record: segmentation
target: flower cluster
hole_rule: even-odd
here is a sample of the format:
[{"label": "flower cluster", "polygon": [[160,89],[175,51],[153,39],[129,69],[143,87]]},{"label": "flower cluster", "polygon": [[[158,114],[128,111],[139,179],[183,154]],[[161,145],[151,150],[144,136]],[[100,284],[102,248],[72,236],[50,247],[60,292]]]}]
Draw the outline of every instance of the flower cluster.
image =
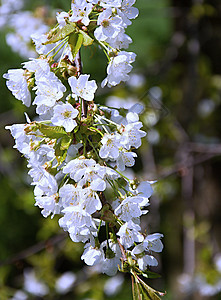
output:
[{"label": "flower cluster", "polygon": [[[7,127],[15,139],[15,146],[27,159],[35,197],[36,205],[41,208],[44,217],[62,214],[59,224],[70,236],[74,242],[83,242],[85,246],[82,258],[88,266],[99,264],[103,273],[114,276],[123,260],[122,271],[138,272],[144,274],[148,267],[158,265],[153,253],[162,251],[161,234],[145,234],[141,232],[140,217],[148,212],[149,198],[153,192],[150,181],[139,182],[135,179],[130,181],[124,174],[125,168],[134,166],[137,155],[135,151],[141,146],[141,140],[146,134],[142,129],[142,123],[139,119],[140,105],[135,105],[128,110],[116,109],[95,104],[94,100],[97,87],[95,80],[90,80],[90,75],[82,74],[79,53],[80,47],[96,43],[105,47],[110,58],[107,71],[108,75],[104,84],[115,85],[127,79],[135,54],[118,50],[122,46],[119,41],[128,40],[125,29],[137,15],[137,9],[132,7],[136,0],[122,0],[96,1],[74,0],[69,13],[62,12],[57,15],[58,25],[36,43],[41,57],[23,63],[23,69],[9,71],[4,76],[7,80],[7,86],[14,96],[27,106],[36,105],[37,120],[31,122],[27,116],[27,124],[15,124]],[[113,46],[119,48],[113,50]]]},{"label": "flower cluster", "polygon": [[[100,45],[108,58],[107,77],[102,81],[102,86],[108,85],[109,87],[118,85],[122,81],[127,81],[129,78],[128,74],[132,68],[131,64],[135,61],[136,55],[132,52],[121,51],[122,48],[127,49],[132,40],[125,32],[126,27],[131,24],[131,19],[135,19],[138,15],[138,9],[133,6],[135,0],[100,1],[84,0],[73,0],[71,6],[71,10],[68,12],[63,12],[57,13],[57,17],[59,32],[65,33],[66,31],[70,31],[74,23],[78,25],[73,28],[73,32],[78,32],[78,42],[87,45],[91,44],[94,41]],[[48,35],[39,35],[38,40],[34,39],[39,54],[46,54],[48,50],[45,46],[45,41],[48,47],[47,41]],[[69,44],[64,51],[63,55],[70,54],[71,50]],[[52,38],[51,42],[57,42],[57,38]]]}]

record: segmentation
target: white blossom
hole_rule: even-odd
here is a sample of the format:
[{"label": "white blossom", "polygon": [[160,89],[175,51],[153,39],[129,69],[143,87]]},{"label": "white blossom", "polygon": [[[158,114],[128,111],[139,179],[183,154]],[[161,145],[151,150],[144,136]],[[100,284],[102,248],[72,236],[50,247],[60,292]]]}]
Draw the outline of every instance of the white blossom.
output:
[{"label": "white blossom", "polygon": [[57,21],[59,25],[59,27],[60,29],[66,25],[67,23],[66,24],[66,19],[70,18],[69,17],[69,14],[65,12],[61,11],[63,12],[57,12],[56,17]]},{"label": "white blossom", "polygon": [[92,166],[93,166],[97,163],[92,159],[85,159],[84,157],[80,157],[80,158],[72,160],[63,168],[63,173],[66,174],[70,174],[70,177],[76,181],[77,182],[82,178],[87,167]]},{"label": "white blossom", "polygon": [[129,112],[126,117],[128,122],[128,124],[122,127],[122,134],[125,138],[124,143],[124,147],[128,150],[132,147],[139,148],[141,145],[141,138],[145,136],[146,136],[146,132],[145,132],[139,129],[143,126],[142,122],[138,122],[139,118],[137,114],[135,113]]},{"label": "white blossom", "polygon": [[57,104],[53,109],[54,113],[52,118],[51,120],[54,125],[63,126],[67,132],[71,132],[77,125],[77,123],[75,120],[75,119],[79,113],[80,112],[76,109],[74,109],[72,105],[68,103],[64,103],[66,104]]},{"label": "white blossom", "polygon": [[27,124],[15,124],[11,126],[6,126],[5,128],[10,130],[13,137],[14,137],[15,141],[14,149],[15,148],[19,149],[17,150],[19,151],[27,157],[29,155],[30,151],[30,147],[29,143],[30,143],[31,136],[28,136],[25,131],[26,125]]},{"label": "white blossom", "polygon": [[88,3],[84,0],[73,0],[71,6],[72,11],[72,15],[69,19],[69,21],[74,22],[76,22],[80,21],[86,26],[88,26],[90,21],[89,16],[89,15],[92,10],[92,4]]},{"label": "white blossom", "polygon": [[124,171],[125,170],[125,166],[127,167],[131,167],[135,164],[135,160],[134,157],[137,157],[137,154],[133,152],[127,152],[123,150],[120,150],[119,155],[116,162],[117,163],[117,167],[120,171]]},{"label": "white blossom", "polygon": [[90,187],[86,188],[83,188],[79,185],[75,187],[71,184],[67,184],[60,188],[59,195],[61,198],[62,204],[64,208],[70,206],[70,205],[82,207],[81,208],[90,214],[92,214],[98,210],[100,210],[102,207],[101,201],[100,201],[99,197],[96,192],[91,189]]},{"label": "white blossom", "polygon": [[85,249],[81,257],[81,258],[87,265],[91,266],[99,264],[102,260],[104,256],[103,250],[101,248],[97,248],[94,246],[90,244],[92,243],[87,243],[84,248]]},{"label": "white blossom", "polygon": [[77,78],[73,76],[68,79],[69,84],[71,88],[73,94],[75,97],[75,95],[87,101],[92,101],[94,98],[94,94],[97,88],[97,86],[95,80],[90,81],[88,80],[90,76],[85,74],[84,75],[80,75],[78,79]]},{"label": "white blossom", "polygon": [[[109,276],[113,276],[117,274],[118,268],[119,264],[120,266],[121,260],[120,261],[121,255],[122,255],[118,244],[115,243],[110,240],[106,241],[104,241],[101,245],[102,248],[106,247],[106,251],[105,256],[101,262],[101,271]],[[109,246],[107,248],[107,242]]]},{"label": "white blossom", "polygon": [[117,56],[113,57],[110,61],[107,68],[107,77],[103,80],[102,85],[103,88],[107,83],[108,87],[115,86],[121,82],[122,81],[126,81],[130,78],[129,77],[128,73],[132,70],[132,65],[131,65],[135,60],[136,55],[132,52],[130,52],[120,51]]},{"label": "white blossom", "polygon": [[122,48],[126,49],[128,48],[130,43],[132,43],[132,39],[126,34],[125,35],[125,31],[123,27],[122,28],[121,26],[120,31],[118,31],[116,36],[115,38],[109,37],[106,40],[107,43],[112,47],[116,49],[122,49]]},{"label": "white blossom", "polygon": [[161,239],[163,236],[162,234],[158,233],[154,233],[146,236],[143,242],[143,246],[145,249],[146,250],[156,252],[161,252],[163,249],[163,245],[161,241]]},{"label": "white blossom", "polygon": [[[140,204],[143,202],[143,198],[142,197],[138,197],[134,196],[136,197],[128,197],[122,201],[120,205],[116,208],[114,212],[119,218],[120,219],[126,222],[127,222],[133,219],[133,218],[137,218],[141,216],[142,215],[141,206]],[[146,206],[148,203],[147,201]]]},{"label": "white blossom", "polygon": [[120,237],[120,242],[126,249],[130,247],[135,243],[133,242],[142,242],[144,239],[143,235],[140,233],[141,229],[139,225],[135,224],[132,220],[130,220],[120,227],[119,231],[117,233]]},{"label": "white blossom", "polygon": [[143,255],[145,256],[141,256],[137,258],[138,265],[140,270],[145,271],[147,268],[147,266],[156,266],[158,265],[158,261],[157,260],[154,256],[150,255]]},{"label": "white blossom", "polygon": [[36,91],[37,97],[36,95],[34,102],[32,103],[37,105],[37,107],[36,112],[41,115],[46,113],[49,109],[56,105],[56,101],[57,101],[63,97],[63,94],[66,90],[65,86],[64,86],[54,73],[50,72],[49,72],[47,76],[41,76],[37,82],[37,93]]},{"label": "white blossom", "polygon": [[111,8],[108,8],[102,12],[99,16],[97,21],[97,25],[99,25],[94,32],[95,38],[100,41],[104,41],[108,38],[114,39],[120,31],[122,27],[122,21],[120,17],[118,16],[113,16]]},{"label": "white blossom", "polygon": [[117,10],[118,14],[121,16],[126,26],[131,25],[131,23],[130,19],[134,19],[138,16],[139,12],[139,11],[136,7],[132,7],[136,0],[122,0],[122,4],[120,8],[118,9]]},{"label": "white blossom", "polygon": [[50,67],[47,59],[44,59],[40,58],[38,59],[31,59],[27,62],[23,63],[25,69],[26,69],[31,72],[35,73],[35,77],[36,81],[41,81],[41,78],[44,77],[48,77],[49,74],[50,76]]},{"label": "white blossom", "polygon": [[35,166],[38,167],[39,165],[42,166],[49,161],[55,159],[55,153],[54,149],[52,145],[42,144],[41,145],[37,139],[36,144],[36,150],[33,145],[34,143],[29,144],[29,154],[28,152],[29,165],[33,167]]},{"label": "white blossom", "polygon": [[[139,184],[130,176],[121,174],[126,168],[134,165],[137,154],[132,150],[141,146],[141,138],[147,134],[141,130],[143,124],[138,120],[143,107],[131,98],[124,100],[125,104],[112,104],[113,108],[96,105],[92,102],[87,105],[87,117],[82,112],[83,101],[93,101],[97,86],[95,80],[89,80],[90,74],[81,74],[75,59],[75,52],[79,50],[78,46],[85,45],[91,41],[104,48],[109,60],[107,75],[101,85],[111,87],[128,80],[136,54],[119,50],[128,47],[132,40],[125,32],[126,28],[138,14],[138,9],[133,7],[135,0],[72,0],[71,11],[56,13],[58,25],[47,34],[48,27],[28,13],[17,14],[9,20],[15,28],[15,32],[10,34],[8,38],[15,49],[22,47],[23,43],[27,44],[24,48],[25,53],[31,53],[32,49],[28,49],[30,42],[30,35],[40,56],[38,59],[33,58],[23,64],[23,70],[10,70],[4,76],[7,80],[6,84],[13,95],[27,106],[31,105],[31,89],[35,94],[34,103],[39,118],[32,122],[26,115],[27,124],[16,124],[8,127],[15,140],[15,147],[27,158],[29,171],[34,186],[35,205],[39,207],[44,217],[60,214],[59,224],[62,229],[68,232],[73,242],[83,242],[85,246],[81,258],[89,266],[96,266],[99,271],[113,277],[122,263],[122,244],[127,258],[132,257],[142,272],[149,266],[156,266],[158,263],[152,252],[162,252],[163,246],[161,240],[162,234],[156,233],[147,235],[141,233],[140,217],[148,212],[145,207],[149,205],[149,198],[153,192],[151,185],[154,182],[144,181]],[[33,272],[25,273],[25,290],[35,296],[44,297],[49,291],[47,286],[36,278]],[[57,279],[55,290],[62,295],[69,291],[77,278],[72,272]],[[77,71],[77,76],[70,76],[72,69]],[[79,39],[72,46],[72,37]],[[106,240],[102,232],[106,225]],[[47,43],[51,38],[55,43]],[[2,0],[7,12],[5,0]],[[123,108],[128,110],[121,114]],[[88,33],[93,39],[89,39]]]},{"label": "white blossom", "polygon": [[53,218],[55,214],[59,214],[61,210],[61,207],[59,203],[58,202],[58,194],[53,194],[55,195],[47,196],[36,196],[35,198],[36,202],[35,205],[43,209],[41,212],[44,217],[48,217],[51,213],[52,214],[51,218]]},{"label": "white blossom", "polygon": [[62,186],[59,191],[59,195],[61,199],[62,206],[65,208],[72,205],[74,206],[79,205],[81,199],[83,195],[83,190],[81,186],[77,186],[76,188],[73,184],[67,184],[63,186]]},{"label": "white blossom", "polygon": [[9,72],[3,75],[3,77],[8,80],[6,83],[6,84],[8,88],[12,93],[15,97],[16,99],[21,100],[23,104],[29,107],[31,103],[31,96],[28,86],[27,80],[25,74],[25,70],[19,69],[12,69],[7,71]]},{"label": "white blossom", "polygon": [[85,242],[89,239],[91,234],[96,235],[97,233],[97,229],[95,224],[90,214],[88,213],[80,207],[78,206],[69,206],[62,210],[62,213],[64,213],[64,217],[62,217],[59,221],[59,225],[63,228],[69,232],[71,239],[75,242]]},{"label": "white blossom", "polygon": [[132,251],[132,255],[136,257],[138,264],[140,269],[144,271],[147,267],[148,265],[151,266],[157,266],[158,264],[157,260],[156,259],[153,255],[147,254],[146,252],[150,253],[155,252],[161,252],[163,248],[163,245],[160,239],[164,236],[163,235],[158,233],[154,233],[156,234],[151,234],[146,237],[145,238],[142,242],[142,243],[134,247]]},{"label": "white blossom", "polygon": [[140,182],[136,190],[136,194],[145,198],[149,198],[153,193],[153,190],[151,186],[151,182],[147,181],[143,181],[141,182]]},{"label": "white blossom", "polygon": [[28,173],[32,178],[33,180],[32,185],[36,185],[34,192],[36,196],[48,195],[48,196],[52,195],[57,192],[58,187],[57,182],[54,176],[47,172],[43,167],[39,166],[33,166]]},{"label": "white blossom", "polygon": [[115,133],[107,134],[107,133],[101,138],[102,147],[100,148],[99,155],[101,158],[116,159],[119,155],[119,148],[121,136],[119,134]]},{"label": "white blossom", "polygon": [[86,184],[88,181],[90,184],[90,188],[94,191],[104,191],[106,188],[106,183],[104,179],[104,177],[106,174],[106,168],[97,164],[93,165],[95,166],[89,166],[83,170],[82,170],[79,172],[78,173],[79,184],[82,186]]}]

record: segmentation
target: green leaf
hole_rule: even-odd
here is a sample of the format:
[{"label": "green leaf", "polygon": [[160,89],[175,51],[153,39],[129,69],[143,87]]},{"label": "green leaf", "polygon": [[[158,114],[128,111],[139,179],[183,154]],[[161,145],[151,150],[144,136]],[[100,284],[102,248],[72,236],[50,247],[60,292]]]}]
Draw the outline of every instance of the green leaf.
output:
[{"label": "green leaf", "polygon": [[60,149],[63,150],[67,150],[69,147],[72,141],[72,138],[69,136],[66,136],[62,137],[62,138],[60,142]]},{"label": "green leaf", "polygon": [[60,157],[60,155],[61,157],[64,151],[61,150],[61,141],[58,141],[60,142],[56,144],[55,149],[55,154],[56,158]]},{"label": "green leaf", "polygon": [[69,37],[69,42],[68,42],[71,48],[71,50],[73,58],[75,58],[75,57],[80,49],[82,45],[83,41],[83,35],[79,33],[71,33]]},{"label": "green leaf", "polygon": [[67,148],[66,150],[62,150],[61,147],[61,139],[57,145],[56,144],[55,151],[55,155],[58,162],[60,164],[65,160],[67,153]]},{"label": "green leaf", "polygon": [[151,278],[154,279],[162,277],[158,274],[154,272],[148,271],[144,271],[146,272],[142,272],[142,275],[147,278]]},{"label": "green leaf", "polygon": [[83,137],[80,131],[78,131],[77,133],[76,131],[75,137],[77,142],[81,142],[83,139]]},{"label": "green leaf", "polygon": [[79,31],[83,37],[83,45],[86,46],[92,45],[94,40],[85,32],[83,30],[79,30]]},{"label": "green leaf", "polygon": [[159,296],[163,296],[166,294],[155,290],[149,286],[142,280],[140,278],[133,270],[131,273],[132,284],[132,288],[133,300],[161,300]]},{"label": "green leaf", "polygon": [[44,43],[45,45],[55,43],[63,39],[72,33],[76,31],[77,31],[76,24],[74,23],[70,23],[68,24],[67,24],[63,27],[61,29],[59,28],[56,34],[50,38],[47,42]]},{"label": "green leaf", "polygon": [[147,300],[156,300],[160,299],[154,292],[153,294],[151,290],[144,289],[142,285],[139,283],[140,291],[142,295],[142,299]]},{"label": "green leaf", "polygon": [[57,139],[62,137],[66,135],[67,135],[67,133],[64,129],[63,127],[57,126],[50,126],[42,124],[39,124],[38,128],[42,133],[43,134],[47,137],[53,139]]},{"label": "green leaf", "polygon": [[143,300],[141,292],[139,286],[139,284],[133,276],[131,276],[132,280],[132,290],[133,300]]},{"label": "green leaf", "polygon": [[155,290],[149,286],[142,280],[137,276],[136,277],[139,282],[140,285],[141,283],[140,289],[141,287],[141,291],[144,297],[144,299],[153,300],[161,300],[159,296],[157,295],[164,296],[165,294],[166,293],[162,293]]}]

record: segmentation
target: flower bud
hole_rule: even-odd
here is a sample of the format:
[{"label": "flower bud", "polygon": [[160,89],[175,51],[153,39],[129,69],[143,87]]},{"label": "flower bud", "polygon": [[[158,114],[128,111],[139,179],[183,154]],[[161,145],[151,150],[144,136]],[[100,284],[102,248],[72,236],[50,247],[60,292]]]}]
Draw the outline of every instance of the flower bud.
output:
[{"label": "flower bud", "polygon": [[73,76],[77,76],[77,68],[71,65],[68,65],[67,68],[67,72],[70,77]]}]

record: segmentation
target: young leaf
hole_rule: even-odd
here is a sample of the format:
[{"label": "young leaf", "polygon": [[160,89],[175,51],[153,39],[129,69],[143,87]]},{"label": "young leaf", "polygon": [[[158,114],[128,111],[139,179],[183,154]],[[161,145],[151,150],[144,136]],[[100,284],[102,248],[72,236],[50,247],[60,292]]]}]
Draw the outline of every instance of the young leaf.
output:
[{"label": "young leaf", "polygon": [[63,27],[60,29],[58,29],[57,33],[53,36],[46,42],[44,43],[45,45],[55,43],[63,39],[69,35],[73,32],[77,31],[77,29],[75,23],[70,23],[68,24],[67,24]]},{"label": "young leaf", "polygon": [[61,139],[58,144],[57,142],[57,144],[55,148],[55,155],[58,162],[60,164],[65,160],[67,153],[67,148],[66,150],[62,150],[61,147]]},{"label": "young leaf", "polygon": [[136,275],[135,275],[137,279],[141,285],[141,289],[143,294],[145,298],[143,299],[157,300],[161,300],[159,296],[163,296],[166,294],[155,290],[149,286],[142,280]]},{"label": "young leaf", "polygon": [[139,284],[133,276],[131,274],[132,284],[132,290],[133,300],[143,300],[142,297],[141,292],[140,294]]},{"label": "young leaf", "polygon": [[57,126],[50,126],[42,124],[39,124],[39,128],[38,128],[42,133],[43,134],[49,138],[53,139],[57,139],[63,137],[63,136],[67,135],[67,133],[64,129],[63,127]]},{"label": "young leaf", "polygon": [[66,136],[62,137],[60,144],[60,149],[63,150],[67,150],[69,147],[72,141],[72,138],[69,136]]},{"label": "young leaf", "polygon": [[79,30],[79,31],[83,37],[83,45],[86,46],[92,45],[94,40],[85,32],[83,30]]},{"label": "young leaf", "polygon": [[160,275],[154,272],[148,271],[144,271],[146,272],[142,272],[142,275],[147,278],[152,278],[153,279],[162,277]]},{"label": "young leaf", "polygon": [[71,33],[69,37],[69,41],[68,42],[71,48],[71,50],[73,58],[74,59],[81,47],[83,42],[83,35],[79,33]]}]

